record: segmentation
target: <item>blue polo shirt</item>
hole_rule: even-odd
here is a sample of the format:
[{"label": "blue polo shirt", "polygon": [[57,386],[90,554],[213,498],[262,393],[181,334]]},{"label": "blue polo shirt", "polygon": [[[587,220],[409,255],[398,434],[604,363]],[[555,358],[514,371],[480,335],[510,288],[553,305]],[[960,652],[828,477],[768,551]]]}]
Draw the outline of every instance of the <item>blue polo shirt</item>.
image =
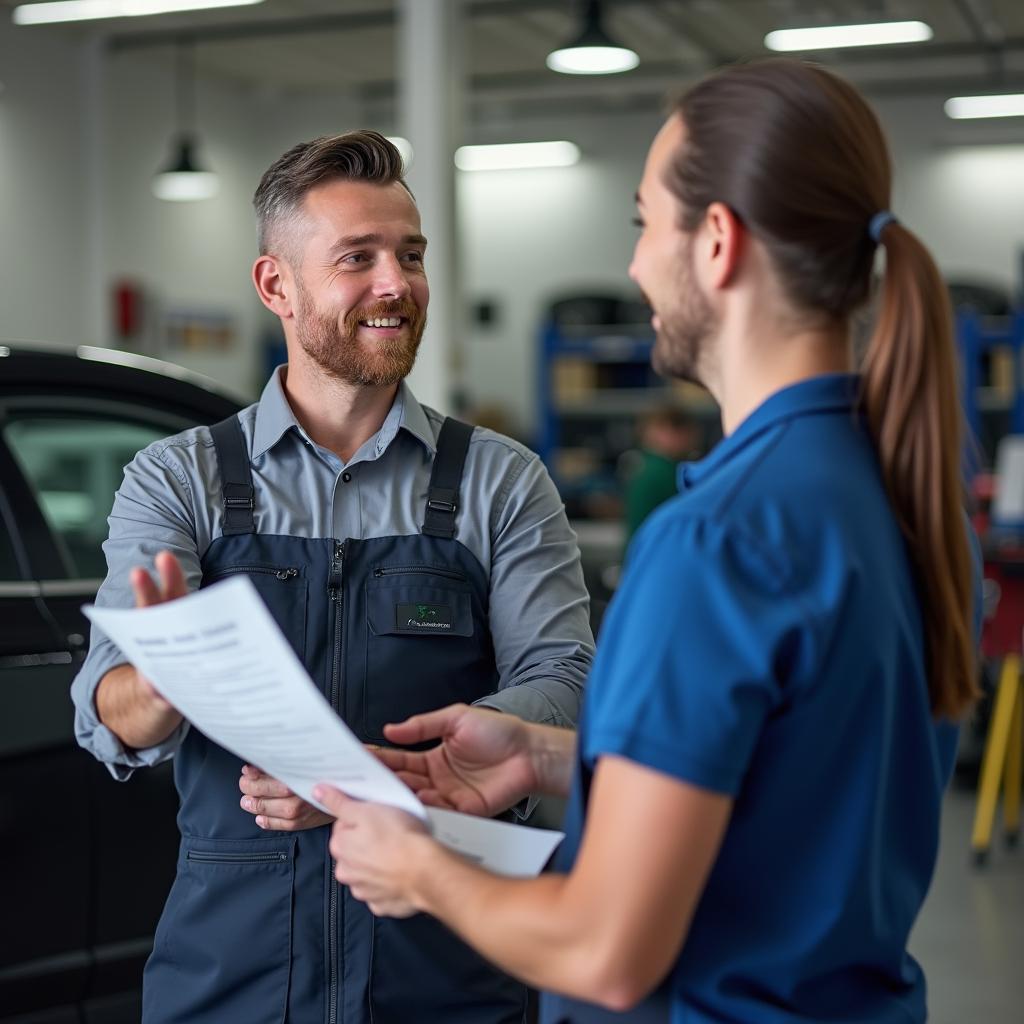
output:
[{"label": "blue polo shirt", "polygon": [[[898,1023],[925,1021],[925,983],[920,967],[906,950],[908,934],[929,886],[937,853],[941,796],[954,764],[956,729],[932,720],[925,674],[921,616],[908,555],[883,486],[874,446],[856,410],[857,377],[831,374],[803,381],[772,395],[706,458],[681,470],[682,493],[655,512],[636,535],[622,582],[605,619],[580,726],[580,753],[559,869],[570,869],[578,848],[594,768],[602,754],[618,755],[736,800],[730,824],[679,958],[658,995],[630,1017],[689,1024]],[[545,996],[545,1021],[577,1021],[619,1018]]]}]

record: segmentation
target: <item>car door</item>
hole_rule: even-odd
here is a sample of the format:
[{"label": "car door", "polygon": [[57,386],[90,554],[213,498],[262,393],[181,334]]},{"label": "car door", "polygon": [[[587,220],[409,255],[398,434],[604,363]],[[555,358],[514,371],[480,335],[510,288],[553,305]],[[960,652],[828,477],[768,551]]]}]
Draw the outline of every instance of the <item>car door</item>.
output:
[{"label": "car door", "polygon": [[[89,787],[74,740],[67,692],[75,661],[43,600],[31,551],[45,551],[49,532],[30,490],[8,448],[0,438],[0,873],[3,879],[5,925],[0,931],[0,1015],[23,1013],[76,1002],[86,993],[92,959],[90,944],[94,840]],[[40,1022],[56,1024],[65,1018],[55,1009],[53,1014],[39,1017]]]},{"label": "car door", "polygon": [[[116,783],[105,768],[75,745],[69,687],[88,647],[88,625],[80,606],[93,599],[106,570],[100,545],[107,535],[107,517],[126,462],[152,441],[206,418],[198,408],[195,419],[132,402],[62,395],[20,396],[0,402],[0,441],[6,454],[8,475],[19,480],[22,490],[12,514],[18,520],[29,518],[35,525],[26,547],[35,610],[49,630],[54,663],[45,682],[38,665],[22,671],[12,684],[25,704],[31,694],[46,739],[21,752],[21,763],[9,767],[34,781],[11,816],[12,828],[19,813],[53,822],[44,845],[31,832],[23,842],[24,893],[63,956],[79,961],[83,951],[89,968],[83,999],[91,1022],[137,1019],[141,969],[150,950],[154,928],[173,876],[177,849],[176,802],[170,763],[136,773],[127,783]],[[74,892],[76,924],[74,951],[61,914],[67,891]],[[73,780],[75,827],[68,827],[62,780]],[[37,986],[39,1008],[58,1002],[48,984]],[[8,1007],[0,988],[0,1018]],[[68,870],[76,872],[74,884],[69,884]]]}]

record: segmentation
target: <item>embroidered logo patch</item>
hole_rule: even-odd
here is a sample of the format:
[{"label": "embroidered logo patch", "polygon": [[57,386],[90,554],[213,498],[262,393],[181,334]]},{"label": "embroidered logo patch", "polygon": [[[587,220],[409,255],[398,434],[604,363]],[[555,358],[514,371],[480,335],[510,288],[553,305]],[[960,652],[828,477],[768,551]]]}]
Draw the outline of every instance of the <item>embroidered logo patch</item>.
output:
[{"label": "embroidered logo patch", "polygon": [[396,627],[401,630],[412,632],[443,632],[450,631],[453,625],[452,610],[450,606],[433,604],[418,604],[396,604]]}]

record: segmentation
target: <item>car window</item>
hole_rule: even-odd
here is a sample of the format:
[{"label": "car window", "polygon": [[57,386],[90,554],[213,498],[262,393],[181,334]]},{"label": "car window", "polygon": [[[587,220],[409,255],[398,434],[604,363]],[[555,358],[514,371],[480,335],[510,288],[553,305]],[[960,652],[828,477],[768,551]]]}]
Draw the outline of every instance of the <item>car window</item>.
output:
[{"label": "car window", "polygon": [[34,491],[53,532],[63,546],[70,571],[78,578],[102,578],[107,573],[101,546],[108,533],[107,521],[115,492],[123,479],[123,468],[141,448],[168,434],[166,429],[99,416],[46,416],[24,416],[9,423],[3,428],[3,435]]}]

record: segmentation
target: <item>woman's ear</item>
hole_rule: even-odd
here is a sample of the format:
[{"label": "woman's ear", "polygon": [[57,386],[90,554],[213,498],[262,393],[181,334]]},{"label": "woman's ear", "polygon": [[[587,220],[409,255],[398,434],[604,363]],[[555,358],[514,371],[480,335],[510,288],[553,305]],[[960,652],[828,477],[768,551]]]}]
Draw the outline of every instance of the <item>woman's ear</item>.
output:
[{"label": "woman's ear", "polygon": [[722,202],[712,202],[707,209],[702,227],[706,280],[707,286],[713,289],[722,289],[734,282],[746,237],[746,229],[732,209]]}]

